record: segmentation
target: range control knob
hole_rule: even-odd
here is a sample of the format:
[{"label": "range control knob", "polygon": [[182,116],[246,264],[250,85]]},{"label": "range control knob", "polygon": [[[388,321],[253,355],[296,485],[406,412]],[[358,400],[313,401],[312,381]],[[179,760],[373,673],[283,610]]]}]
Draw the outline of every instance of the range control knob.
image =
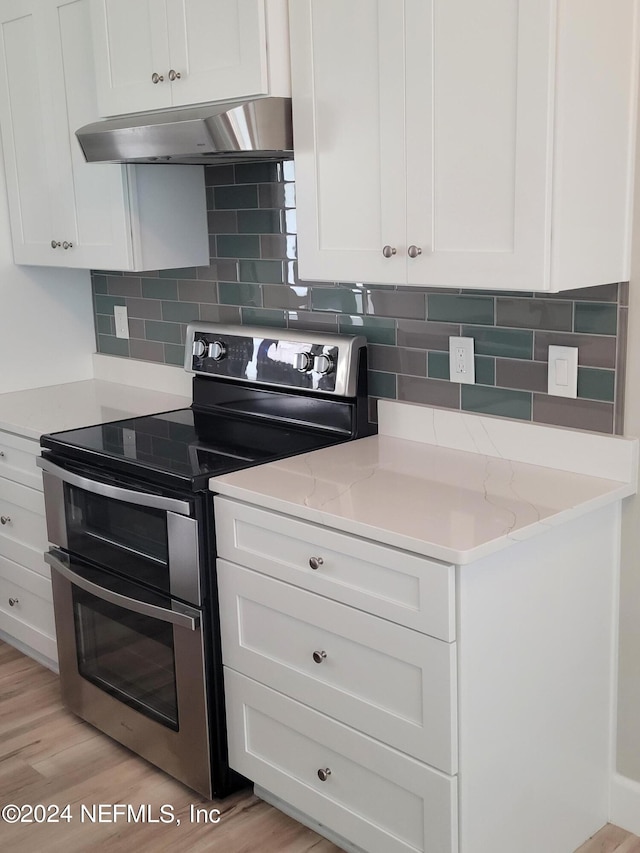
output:
[{"label": "range control knob", "polygon": [[193,355],[198,358],[202,358],[206,350],[206,344],[204,340],[200,339],[195,339],[193,345]]},{"label": "range control knob", "polygon": [[317,373],[324,375],[331,373],[334,369],[335,365],[333,359],[328,354],[323,354],[315,356],[314,361],[313,370]]},{"label": "range control knob", "polygon": [[301,373],[309,372],[312,368],[313,364],[313,358],[310,352],[300,352],[295,354],[293,362],[294,368]]},{"label": "range control knob", "polygon": [[224,343],[220,341],[215,341],[208,345],[208,356],[214,360],[219,361],[225,358],[226,354],[226,347]]}]

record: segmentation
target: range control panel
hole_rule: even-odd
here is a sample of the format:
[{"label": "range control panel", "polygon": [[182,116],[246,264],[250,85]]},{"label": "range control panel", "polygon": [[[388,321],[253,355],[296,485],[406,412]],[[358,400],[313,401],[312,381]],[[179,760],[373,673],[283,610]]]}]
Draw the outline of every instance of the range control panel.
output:
[{"label": "range control panel", "polygon": [[364,338],[268,328],[197,323],[188,325],[185,349],[185,369],[196,374],[256,383],[261,385],[346,396],[355,396],[359,356],[366,343]]}]

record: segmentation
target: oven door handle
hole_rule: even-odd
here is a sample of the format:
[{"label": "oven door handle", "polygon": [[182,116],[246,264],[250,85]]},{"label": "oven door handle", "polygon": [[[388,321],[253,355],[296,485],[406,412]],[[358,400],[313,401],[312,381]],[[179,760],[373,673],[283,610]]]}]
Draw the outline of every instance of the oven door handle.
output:
[{"label": "oven door handle", "polygon": [[142,614],[195,632],[200,626],[200,614],[189,615],[153,605],[109,590],[86,579],[72,570],[50,551],[44,554],[45,561],[68,581],[99,598],[130,611]]},{"label": "oven door handle", "polygon": [[135,491],[90,479],[66,470],[43,457],[37,457],[36,464],[44,471],[71,485],[105,497],[133,504],[177,513],[183,515],[191,516],[191,508],[189,502],[158,495]]}]

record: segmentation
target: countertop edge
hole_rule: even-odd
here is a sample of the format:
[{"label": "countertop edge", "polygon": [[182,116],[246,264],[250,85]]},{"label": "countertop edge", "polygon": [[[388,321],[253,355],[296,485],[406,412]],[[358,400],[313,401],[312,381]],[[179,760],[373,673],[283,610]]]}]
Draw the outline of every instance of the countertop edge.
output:
[{"label": "countertop edge", "polygon": [[411,537],[331,513],[290,502],[244,487],[240,487],[212,478],[210,482],[210,490],[217,494],[330,528],[449,564],[464,565],[471,563],[574,519],[620,501],[636,492],[635,486],[623,484],[609,492],[570,508],[560,511],[549,518],[529,525],[514,534],[506,534],[467,550],[458,550]]}]

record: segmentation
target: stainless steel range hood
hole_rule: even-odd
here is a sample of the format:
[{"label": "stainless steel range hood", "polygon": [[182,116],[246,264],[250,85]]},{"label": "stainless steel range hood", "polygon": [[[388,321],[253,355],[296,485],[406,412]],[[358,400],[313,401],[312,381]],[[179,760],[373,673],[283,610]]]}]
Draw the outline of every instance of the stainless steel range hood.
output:
[{"label": "stainless steel range hood", "polygon": [[211,104],[198,107],[114,118],[87,125],[79,129],[76,133],[87,162],[118,163],[169,163],[194,164],[289,159],[293,158],[293,140],[290,98],[264,98],[241,103]]}]

